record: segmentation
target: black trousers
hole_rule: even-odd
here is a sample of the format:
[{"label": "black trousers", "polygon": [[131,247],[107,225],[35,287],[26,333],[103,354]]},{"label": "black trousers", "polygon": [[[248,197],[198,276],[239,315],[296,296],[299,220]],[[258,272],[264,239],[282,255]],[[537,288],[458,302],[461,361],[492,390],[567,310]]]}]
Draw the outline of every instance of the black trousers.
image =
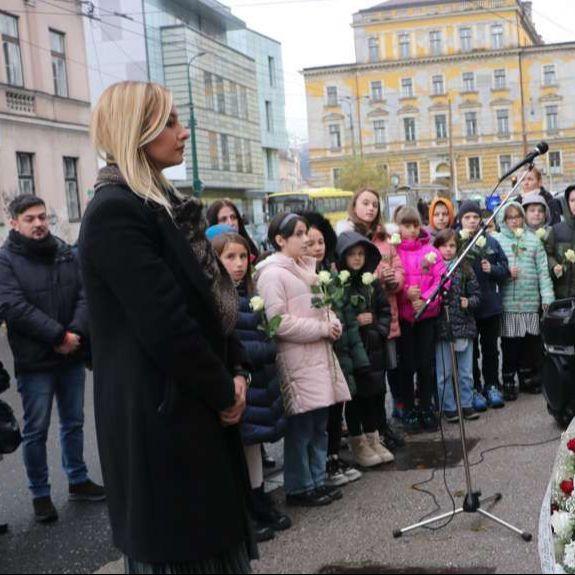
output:
[{"label": "black trousers", "polygon": [[346,420],[349,432],[352,437],[356,437],[366,433],[372,433],[378,430],[381,419],[381,404],[379,396],[369,397],[362,397],[356,396],[351,401],[346,404],[345,412]]},{"label": "black trousers", "polygon": [[401,330],[402,334],[399,340],[401,384],[401,395],[404,406],[408,411],[415,407],[415,384],[414,377],[417,372],[418,395],[421,409],[431,409],[432,400],[436,393],[436,379],[434,370],[435,344],[435,319],[429,319],[413,324],[401,321]]},{"label": "black trousers", "polygon": [[328,428],[328,456],[338,455],[340,450],[342,435],[343,412],[345,403],[342,402],[331,406],[329,409]]},{"label": "black trousers", "polygon": [[[474,343],[474,364],[473,369],[475,389],[481,393],[484,389],[482,381],[482,375],[486,389],[492,387],[501,388],[501,384],[499,375],[500,361],[498,343],[500,335],[500,328],[501,316],[496,316],[491,318],[477,320],[478,336]],[[480,351],[481,353],[481,369],[480,366]]]},{"label": "black trousers", "polygon": [[504,377],[511,377],[517,374],[530,376],[537,372],[537,368],[534,367],[534,360],[533,356],[534,350],[538,350],[541,343],[541,337],[528,334],[524,337],[520,338],[502,338],[503,364],[503,373]]}]

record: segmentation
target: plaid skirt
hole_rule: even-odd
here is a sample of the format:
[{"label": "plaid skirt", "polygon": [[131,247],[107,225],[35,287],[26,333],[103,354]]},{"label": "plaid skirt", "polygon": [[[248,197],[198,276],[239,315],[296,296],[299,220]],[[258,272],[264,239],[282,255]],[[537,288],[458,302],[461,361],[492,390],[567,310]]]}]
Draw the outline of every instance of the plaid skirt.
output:
[{"label": "plaid skirt", "polygon": [[529,335],[538,336],[541,334],[540,317],[538,313],[510,313],[504,312],[502,319],[502,337],[507,338],[522,338],[529,334]]}]

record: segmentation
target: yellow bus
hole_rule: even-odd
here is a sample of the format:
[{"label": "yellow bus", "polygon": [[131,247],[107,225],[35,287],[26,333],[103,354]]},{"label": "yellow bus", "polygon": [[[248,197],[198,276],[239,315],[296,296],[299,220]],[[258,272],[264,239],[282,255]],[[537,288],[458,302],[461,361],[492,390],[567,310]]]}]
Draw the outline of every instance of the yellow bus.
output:
[{"label": "yellow bus", "polygon": [[296,192],[278,193],[268,195],[268,206],[270,219],[281,212],[294,213],[292,212],[314,211],[318,212],[325,216],[331,223],[334,227],[339,221],[344,220],[347,216],[348,205],[354,193],[334,188],[310,188],[300,190]]}]

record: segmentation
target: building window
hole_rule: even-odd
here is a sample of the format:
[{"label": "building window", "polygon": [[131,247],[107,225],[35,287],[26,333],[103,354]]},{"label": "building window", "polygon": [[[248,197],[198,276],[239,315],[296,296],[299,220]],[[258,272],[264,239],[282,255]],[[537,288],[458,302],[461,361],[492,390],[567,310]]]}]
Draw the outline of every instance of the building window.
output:
[{"label": "building window", "polygon": [[16,86],[24,86],[23,78],[22,62],[19,39],[18,26],[18,18],[4,13],[0,13],[0,36],[2,43],[2,49],[6,73],[6,80],[8,84]]},{"label": "building window", "polygon": [[402,86],[402,97],[405,98],[410,98],[414,97],[413,79],[409,78],[405,78],[401,80]]},{"label": "building window", "polygon": [[332,171],[332,177],[333,185],[336,189],[340,187],[341,173],[341,169],[339,168],[333,168]]},{"label": "building window", "polygon": [[509,126],[509,110],[497,110],[497,125],[498,135],[507,137],[510,133]]},{"label": "building window", "polygon": [[271,87],[275,87],[276,83],[276,67],[275,58],[269,55],[268,60],[268,67],[269,83]]},{"label": "building window", "polygon": [[399,35],[399,46],[400,58],[405,59],[410,58],[411,54],[411,48],[410,35],[407,33],[403,33]]},{"label": "building window", "polygon": [[247,173],[252,173],[253,171],[252,153],[250,140],[245,139],[243,148],[244,150],[245,168]]},{"label": "building window", "polygon": [[463,91],[466,92],[474,92],[475,90],[475,74],[471,72],[469,73],[464,73],[463,76]]},{"label": "building window", "polygon": [[220,137],[222,156],[223,170],[230,171],[230,156],[229,143],[229,139],[228,135],[221,134]]},{"label": "building window", "polygon": [[216,83],[217,105],[217,111],[221,114],[226,114],[226,107],[225,88],[224,81],[222,77],[216,76]]},{"label": "building window", "polygon": [[464,28],[460,28],[460,32],[461,50],[464,52],[468,52],[472,51],[473,47],[472,42],[472,29],[468,27]]},{"label": "building window", "polygon": [[437,95],[436,96],[445,94],[445,86],[444,79],[443,75],[435,75],[437,76],[433,76],[433,95]]},{"label": "building window", "polygon": [[385,121],[380,120],[374,122],[375,146],[384,146],[386,143],[386,128]]},{"label": "building window", "polygon": [[327,105],[331,107],[338,106],[338,88],[334,86],[329,86],[327,89]]},{"label": "building window", "polygon": [[267,130],[270,134],[274,132],[274,123],[273,106],[271,101],[266,101],[265,103],[266,115],[266,124]]},{"label": "building window", "polygon": [[243,152],[242,139],[237,136],[234,140],[235,153],[236,163],[236,171],[240,173],[244,171],[243,160]]},{"label": "building window", "polygon": [[404,124],[405,138],[406,142],[416,142],[416,126],[414,118],[404,118]]},{"label": "building window", "polygon": [[214,170],[219,170],[219,165],[218,142],[218,137],[216,133],[212,132],[208,132],[209,144],[209,149],[211,169]]},{"label": "building window", "polygon": [[273,150],[267,149],[266,150],[266,156],[267,176],[268,180],[273,180],[275,177],[274,159]]},{"label": "building window", "polygon": [[17,158],[17,166],[19,182],[19,194],[35,194],[34,167],[34,154],[30,153],[17,152],[16,156]]},{"label": "building window", "polygon": [[468,159],[469,167],[469,179],[472,181],[481,181],[481,165],[480,158],[476,157]]},{"label": "building window", "polygon": [[78,181],[77,158],[63,157],[64,169],[66,197],[69,221],[72,222],[77,222],[81,220],[81,207]]},{"label": "building window", "polygon": [[500,177],[502,177],[510,171],[511,167],[512,159],[511,155],[501,155],[499,158],[499,163]]},{"label": "building window", "polygon": [[235,117],[239,117],[239,107],[238,86],[234,82],[230,82],[230,111],[231,115]]},{"label": "building window", "polygon": [[497,90],[505,89],[507,84],[506,79],[506,73],[505,69],[499,69],[494,71],[494,88]]},{"label": "building window", "polygon": [[64,97],[68,97],[68,88],[66,64],[65,39],[65,34],[50,29],[50,39],[52,66],[54,89],[54,93],[59,96]]},{"label": "building window", "polygon": [[440,141],[448,139],[447,116],[445,115],[437,115],[435,117],[436,139]]},{"label": "building window", "polygon": [[249,106],[247,88],[244,86],[240,86],[240,98],[241,116],[246,119],[249,119]]},{"label": "building window", "polygon": [[554,105],[555,106],[550,106],[546,107],[547,131],[554,132],[558,131],[559,127],[559,110],[558,106]]},{"label": "building window", "polygon": [[557,78],[556,67],[553,63],[552,65],[545,65],[543,69],[543,80],[544,86],[553,86],[557,84]]},{"label": "building window", "polygon": [[371,62],[375,62],[379,61],[379,43],[377,38],[371,38],[368,40],[369,60]]},{"label": "building window", "polygon": [[212,74],[208,72],[204,72],[204,87],[205,91],[206,107],[211,110],[215,109],[214,108],[214,97],[213,78]]},{"label": "building window", "polygon": [[329,125],[330,142],[331,150],[337,150],[341,149],[342,145],[341,134],[341,129],[339,124]]},{"label": "building window", "polygon": [[418,162],[407,162],[407,181],[409,186],[413,186],[419,184],[419,177]]},{"label": "building window", "polygon": [[496,50],[504,48],[504,29],[502,24],[496,24],[491,26],[491,39],[492,49]]},{"label": "building window", "polygon": [[381,81],[376,81],[371,83],[371,97],[372,101],[377,102],[381,102],[383,99],[383,86]]},{"label": "building window", "polygon": [[466,134],[467,137],[475,137],[478,135],[477,112],[469,112],[465,114]]},{"label": "building window", "polygon": [[562,174],[562,157],[560,151],[549,152],[549,160],[550,170],[551,174]]},{"label": "building window", "polygon": [[431,31],[430,34],[430,46],[431,54],[435,56],[441,55],[442,51],[442,36],[441,31]]}]

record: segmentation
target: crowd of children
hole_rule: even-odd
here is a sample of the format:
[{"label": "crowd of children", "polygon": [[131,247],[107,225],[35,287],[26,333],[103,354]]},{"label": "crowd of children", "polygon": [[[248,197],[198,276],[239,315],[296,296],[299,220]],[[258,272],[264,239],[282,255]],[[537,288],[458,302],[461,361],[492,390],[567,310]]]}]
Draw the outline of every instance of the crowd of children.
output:
[{"label": "crowd of children", "polygon": [[[238,290],[240,311],[237,329],[252,367],[252,384],[242,430],[253,493],[252,515],[260,541],[292,525],[289,517],[279,512],[263,491],[262,444],[284,439],[284,479],[287,506],[326,506],[343,497],[341,486],[360,479],[364,470],[394,462],[394,452],[406,446],[404,435],[437,430],[440,416],[452,424],[459,421],[452,383],[452,343],[457,357],[460,396],[465,420],[477,420],[487,408],[502,409],[521,392],[540,393],[543,350],[540,326],[541,315],[556,298],[575,297],[575,185],[551,209],[535,174],[536,183],[500,212],[496,228],[479,232],[486,214],[476,202],[464,201],[457,209],[448,198],[436,198],[429,207],[429,225],[424,227],[419,209],[401,207],[390,224],[383,221],[380,195],[373,189],[359,189],[350,202],[348,218],[333,229],[328,220],[316,213],[279,213],[269,225],[268,240],[274,251],[260,255],[248,236],[236,207],[226,201],[211,209],[208,236]],[[480,232],[481,236],[464,263],[452,276],[443,297],[422,308],[460,252]],[[351,454],[340,458],[344,431]],[[393,401],[385,401],[388,385]],[[393,413],[387,413],[386,404],[393,405]]]}]

